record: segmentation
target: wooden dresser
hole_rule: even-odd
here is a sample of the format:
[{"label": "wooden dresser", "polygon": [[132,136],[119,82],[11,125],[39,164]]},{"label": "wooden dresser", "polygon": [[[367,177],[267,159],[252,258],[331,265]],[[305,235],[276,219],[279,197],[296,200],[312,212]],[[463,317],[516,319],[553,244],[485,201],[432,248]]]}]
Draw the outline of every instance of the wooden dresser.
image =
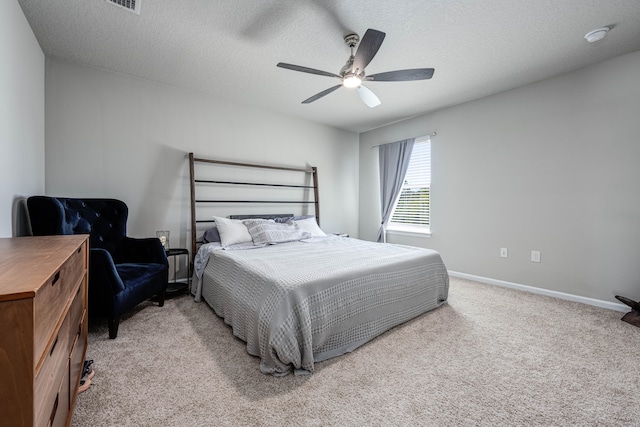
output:
[{"label": "wooden dresser", "polygon": [[88,235],[6,238],[0,239],[0,426],[70,426],[87,346],[88,250]]}]

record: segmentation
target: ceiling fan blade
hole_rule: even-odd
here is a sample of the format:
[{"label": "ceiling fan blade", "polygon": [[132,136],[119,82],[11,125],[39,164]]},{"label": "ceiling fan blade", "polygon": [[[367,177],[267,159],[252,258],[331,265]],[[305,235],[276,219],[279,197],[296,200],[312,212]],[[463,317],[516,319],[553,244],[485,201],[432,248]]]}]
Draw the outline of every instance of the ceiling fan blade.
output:
[{"label": "ceiling fan blade", "polygon": [[280,62],[277,65],[277,67],[288,69],[295,71],[325,76],[331,77],[342,78],[339,75],[332,73],[324,71],[306,67],[290,64]]},{"label": "ceiling fan blade", "polygon": [[360,85],[356,90],[360,98],[369,108],[373,108],[381,104],[379,98],[370,90],[364,86]]},{"label": "ceiling fan blade", "polygon": [[430,79],[434,73],[434,68],[421,68],[419,69],[414,69],[400,70],[375,74],[364,77],[366,81],[409,81]]},{"label": "ceiling fan blade", "polygon": [[304,104],[308,104],[317,100],[331,93],[341,87],[343,86],[340,84],[325,90],[307,99],[302,102]]},{"label": "ceiling fan blade", "polygon": [[385,33],[374,29],[368,29],[360,42],[355,55],[352,70],[360,70],[357,72],[362,72],[371,61],[378,51],[385,37]]}]

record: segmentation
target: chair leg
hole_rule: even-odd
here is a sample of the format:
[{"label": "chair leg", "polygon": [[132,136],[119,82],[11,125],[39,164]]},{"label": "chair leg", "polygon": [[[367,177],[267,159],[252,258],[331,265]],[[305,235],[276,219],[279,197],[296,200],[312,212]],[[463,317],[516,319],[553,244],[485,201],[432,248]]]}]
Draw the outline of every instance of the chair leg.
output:
[{"label": "chair leg", "polygon": [[108,320],[109,335],[109,339],[115,339],[117,336],[120,319],[119,317],[114,319],[110,318]]},{"label": "chair leg", "polygon": [[161,292],[159,293],[158,297],[159,307],[163,307],[166,296],[166,288],[163,288]]}]

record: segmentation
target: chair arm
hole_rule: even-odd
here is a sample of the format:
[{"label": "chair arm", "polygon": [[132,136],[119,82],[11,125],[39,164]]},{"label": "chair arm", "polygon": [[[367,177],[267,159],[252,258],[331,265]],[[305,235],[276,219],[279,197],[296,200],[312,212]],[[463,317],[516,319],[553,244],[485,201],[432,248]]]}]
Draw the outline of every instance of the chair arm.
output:
[{"label": "chair arm", "polygon": [[117,263],[155,263],[162,264],[168,267],[168,262],[166,254],[163,247],[158,238],[136,238],[124,237],[117,249],[115,258]]},{"label": "chair arm", "polygon": [[117,295],[124,291],[124,284],[118,274],[112,259],[111,255],[107,250],[99,248],[90,248],[89,271],[89,312],[90,316],[96,316],[115,317],[116,301]]},{"label": "chair arm", "polygon": [[107,297],[111,297],[125,289],[125,287],[116,269],[112,256],[107,250],[99,248],[90,248],[90,263],[89,268],[90,276],[90,288]]}]

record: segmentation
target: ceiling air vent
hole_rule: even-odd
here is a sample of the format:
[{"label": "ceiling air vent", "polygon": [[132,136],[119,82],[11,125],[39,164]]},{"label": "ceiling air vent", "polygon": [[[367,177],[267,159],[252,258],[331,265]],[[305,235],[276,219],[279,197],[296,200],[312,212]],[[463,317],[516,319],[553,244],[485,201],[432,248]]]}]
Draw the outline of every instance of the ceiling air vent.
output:
[{"label": "ceiling air vent", "polygon": [[139,15],[140,13],[140,6],[141,0],[105,0],[109,3],[125,9],[135,13]]}]

